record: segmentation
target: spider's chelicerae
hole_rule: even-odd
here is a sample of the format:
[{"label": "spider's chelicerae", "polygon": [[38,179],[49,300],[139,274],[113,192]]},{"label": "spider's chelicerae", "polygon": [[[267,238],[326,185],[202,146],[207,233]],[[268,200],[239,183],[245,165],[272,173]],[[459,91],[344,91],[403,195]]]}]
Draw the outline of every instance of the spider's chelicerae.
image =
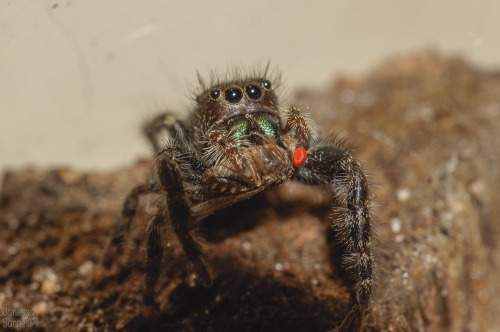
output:
[{"label": "spider's chelicerae", "polygon": [[201,89],[195,99],[195,108],[187,122],[178,120],[170,114],[162,114],[148,124],[145,130],[156,151],[156,179],[136,186],[127,197],[113,236],[105,256],[104,265],[109,267],[113,260],[136,212],[139,196],[149,192],[161,193],[162,199],[156,215],[148,224],[147,237],[146,284],[144,295],[145,306],[152,308],[155,304],[155,288],[158,278],[163,253],[161,228],[164,223],[170,223],[185,253],[191,262],[197,275],[207,287],[213,282],[204,258],[203,249],[194,237],[193,226],[199,221],[215,211],[252,196],[260,192],[289,180],[315,185],[329,185],[345,207],[337,208],[333,225],[344,248],[344,257],[357,280],[355,291],[358,305],[362,310],[368,306],[372,292],[374,260],[371,251],[371,238],[370,191],[365,173],[357,160],[339,144],[316,138],[313,124],[298,107],[280,108],[274,88],[278,81],[266,78],[267,69],[260,74],[233,77],[225,80],[215,80],[208,85],[200,78]]}]

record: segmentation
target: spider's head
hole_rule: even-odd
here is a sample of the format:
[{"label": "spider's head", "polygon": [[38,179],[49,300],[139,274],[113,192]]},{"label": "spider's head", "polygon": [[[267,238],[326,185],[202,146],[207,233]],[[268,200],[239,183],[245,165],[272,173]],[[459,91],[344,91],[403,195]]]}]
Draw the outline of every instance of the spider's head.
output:
[{"label": "spider's head", "polygon": [[254,114],[265,113],[272,115],[278,115],[277,104],[277,98],[270,81],[262,78],[243,80],[217,84],[203,91],[196,99],[199,115],[203,118],[203,122],[207,122],[211,124],[221,121],[240,116],[253,116]]},{"label": "spider's head", "polygon": [[276,94],[273,89],[272,83],[268,80],[263,78],[252,78],[252,79],[233,81],[221,83],[215,85],[205,90],[196,98],[197,108],[197,112],[200,127],[204,128],[208,130],[215,127],[222,128],[236,135],[235,139],[259,142],[258,136],[273,136],[278,142],[280,139],[280,130],[281,126]]}]

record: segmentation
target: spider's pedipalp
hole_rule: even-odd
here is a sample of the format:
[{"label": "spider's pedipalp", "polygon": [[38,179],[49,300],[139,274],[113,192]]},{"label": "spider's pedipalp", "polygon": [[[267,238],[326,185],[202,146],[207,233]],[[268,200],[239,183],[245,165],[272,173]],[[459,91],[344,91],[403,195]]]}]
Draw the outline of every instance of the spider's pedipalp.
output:
[{"label": "spider's pedipalp", "polygon": [[295,106],[291,106],[285,109],[281,108],[285,112],[287,121],[284,129],[284,133],[295,131],[301,139],[300,142],[305,145],[307,149],[311,143],[315,143],[318,138],[318,129],[316,125],[312,120],[309,113],[303,112],[299,107]]}]

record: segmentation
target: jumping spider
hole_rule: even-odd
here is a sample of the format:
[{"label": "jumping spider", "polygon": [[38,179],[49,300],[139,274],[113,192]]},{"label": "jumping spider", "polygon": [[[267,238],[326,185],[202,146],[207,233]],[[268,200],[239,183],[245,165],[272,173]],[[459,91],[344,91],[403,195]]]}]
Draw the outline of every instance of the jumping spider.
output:
[{"label": "jumping spider", "polygon": [[[260,75],[238,76],[231,79],[215,81],[208,85],[200,78],[201,89],[195,100],[195,108],[189,120],[185,122],[176,119],[170,114],[161,114],[147,125],[144,129],[156,152],[155,165],[155,179],[136,186],[127,197],[123,207],[122,216],[118,219],[113,236],[105,253],[104,266],[109,268],[118,253],[124,237],[136,212],[139,195],[151,192],[160,193],[162,197],[156,216],[150,221],[147,230],[147,254],[144,299],[145,308],[151,312],[155,306],[155,286],[158,279],[163,249],[161,229],[163,224],[170,223],[185,253],[192,264],[197,275],[207,287],[212,284],[212,278],[206,265],[203,250],[193,235],[193,226],[199,221],[216,211],[289,180],[310,184],[331,186],[339,199],[346,207],[335,210],[337,217],[333,221],[339,240],[345,248],[344,258],[354,273],[357,282],[355,289],[357,304],[363,311],[369,304],[372,292],[374,260],[371,251],[371,239],[370,190],[364,171],[357,160],[337,142],[316,139],[313,124],[297,107],[279,108],[274,83],[267,77],[267,67]],[[281,113],[286,113],[286,123],[283,127]]]}]

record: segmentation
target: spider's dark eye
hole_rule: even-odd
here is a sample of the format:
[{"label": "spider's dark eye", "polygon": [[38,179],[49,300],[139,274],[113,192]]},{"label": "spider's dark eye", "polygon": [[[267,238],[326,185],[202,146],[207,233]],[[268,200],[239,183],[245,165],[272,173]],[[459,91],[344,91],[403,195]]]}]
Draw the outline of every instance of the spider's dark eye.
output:
[{"label": "spider's dark eye", "polygon": [[258,86],[254,84],[248,84],[245,89],[246,93],[249,98],[253,100],[257,100],[261,97],[262,93],[261,89]]},{"label": "spider's dark eye", "polygon": [[220,90],[216,89],[214,89],[210,91],[210,95],[211,99],[216,100],[220,97]]},{"label": "spider's dark eye", "polygon": [[237,103],[242,99],[243,95],[242,90],[238,87],[229,87],[225,92],[225,98],[228,102],[233,104],[236,103]]},{"label": "spider's dark eye", "polygon": [[262,82],[262,86],[266,89],[268,90],[271,89],[271,82],[267,80],[265,80]]}]

